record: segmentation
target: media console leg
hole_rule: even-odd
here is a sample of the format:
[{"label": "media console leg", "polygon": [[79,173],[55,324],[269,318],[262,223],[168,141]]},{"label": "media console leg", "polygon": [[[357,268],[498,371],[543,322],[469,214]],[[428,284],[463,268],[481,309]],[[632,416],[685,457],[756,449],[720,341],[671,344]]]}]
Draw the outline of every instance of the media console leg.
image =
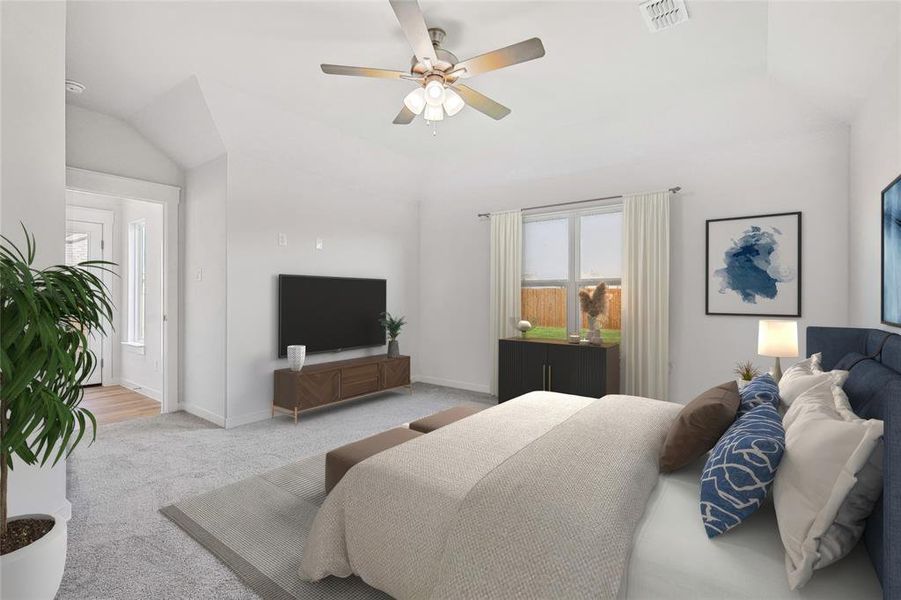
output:
[{"label": "media console leg", "polygon": [[298,410],[295,406],[294,411],[294,424],[296,425],[298,421]]}]

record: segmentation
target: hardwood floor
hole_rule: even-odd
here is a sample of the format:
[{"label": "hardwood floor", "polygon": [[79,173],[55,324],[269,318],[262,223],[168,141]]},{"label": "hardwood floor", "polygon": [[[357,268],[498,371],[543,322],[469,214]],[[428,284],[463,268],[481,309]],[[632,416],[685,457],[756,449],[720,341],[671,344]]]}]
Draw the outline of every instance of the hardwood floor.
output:
[{"label": "hardwood floor", "polygon": [[81,405],[93,413],[97,421],[98,425],[114,423],[147,416],[155,416],[160,414],[160,403],[139,393],[121,386],[101,386],[99,387],[86,387]]}]

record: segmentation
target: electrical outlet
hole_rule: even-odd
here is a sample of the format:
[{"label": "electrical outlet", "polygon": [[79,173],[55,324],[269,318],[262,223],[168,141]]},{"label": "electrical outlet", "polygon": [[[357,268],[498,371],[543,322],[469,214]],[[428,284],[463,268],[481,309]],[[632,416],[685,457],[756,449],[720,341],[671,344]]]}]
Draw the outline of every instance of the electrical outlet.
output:
[{"label": "electrical outlet", "polygon": [[322,238],[316,238],[315,246],[316,250],[323,250],[324,246],[324,243]]},{"label": "electrical outlet", "polygon": [[197,268],[195,272],[195,281],[199,281],[198,282],[203,280],[203,269],[201,268]]},{"label": "electrical outlet", "polygon": [[159,360],[154,360],[154,370],[158,373],[160,369],[160,365]]},{"label": "electrical outlet", "polygon": [[287,236],[285,233],[279,233],[278,236],[278,246],[283,247],[287,247],[288,243]]}]

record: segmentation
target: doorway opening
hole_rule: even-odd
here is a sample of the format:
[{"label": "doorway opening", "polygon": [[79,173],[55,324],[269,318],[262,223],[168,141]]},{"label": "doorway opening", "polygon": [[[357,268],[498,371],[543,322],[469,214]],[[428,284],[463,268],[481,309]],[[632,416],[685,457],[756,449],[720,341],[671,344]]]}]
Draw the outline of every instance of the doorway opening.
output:
[{"label": "doorway opening", "polygon": [[101,270],[97,271],[110,291],[113,307],[113,319],[106,335],[94,335],[89,340],[89,345],[99,362],[86,382],[83,406],[93,412],[99,423],[110,423],[137,417],[158,415],[162,412],[165,384],[165,340],[164,284],[168,272],[164,259],[165,220],[164,208],[160,203],[69,189],[66,194],[67,206],[66,237],[66,263],[72,265],[88,260],[102,260],[114,263],[114,274]]}]

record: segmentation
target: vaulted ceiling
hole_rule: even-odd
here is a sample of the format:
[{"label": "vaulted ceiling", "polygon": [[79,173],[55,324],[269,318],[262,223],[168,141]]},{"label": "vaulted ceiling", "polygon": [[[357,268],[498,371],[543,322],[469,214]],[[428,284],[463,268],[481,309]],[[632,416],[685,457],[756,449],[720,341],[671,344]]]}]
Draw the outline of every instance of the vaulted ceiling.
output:
[{"label": "vaulted ceiling", "polygon": [[[735,139],[773,135],[849,122],[892,51],[897,52],[901,18],[897,2],[687,2],[691,20],[659,34],[647,31],[636,2],[421,2],[427,23],[447,30],[445,46],[463,59],[537,35],[545,42],[545,58],[470,79],[471,86],[512,108],[510,116],[496,122],[469,108],[442,123],[435,138],[418,119],[406,127],[391,124],[412,82],[327,76],[318,69],[321,62],[399,69],[408,69],[411,51],[386,0],[362,2],[70,2],[68,6],[67,75],[87,85],[87,91],[70,102],[132,121],[145,119],[149,107],[192,77],[221,96],[209,103],[232,106],[216,118],[228,146],[230,131],[240,132],[244,144],[255,134],[246,124],[253,123],[260,136],[278,135],[286,115],[314,125],[315,135],[282,144],[318,144],[330,131],[343,140],[353,139],[409,163],[454,178],[494,180],[552,174]],[[231,92],[245,99],[242,105],[225,99]],[[328,144],[325,151],[341,152]]]}]

